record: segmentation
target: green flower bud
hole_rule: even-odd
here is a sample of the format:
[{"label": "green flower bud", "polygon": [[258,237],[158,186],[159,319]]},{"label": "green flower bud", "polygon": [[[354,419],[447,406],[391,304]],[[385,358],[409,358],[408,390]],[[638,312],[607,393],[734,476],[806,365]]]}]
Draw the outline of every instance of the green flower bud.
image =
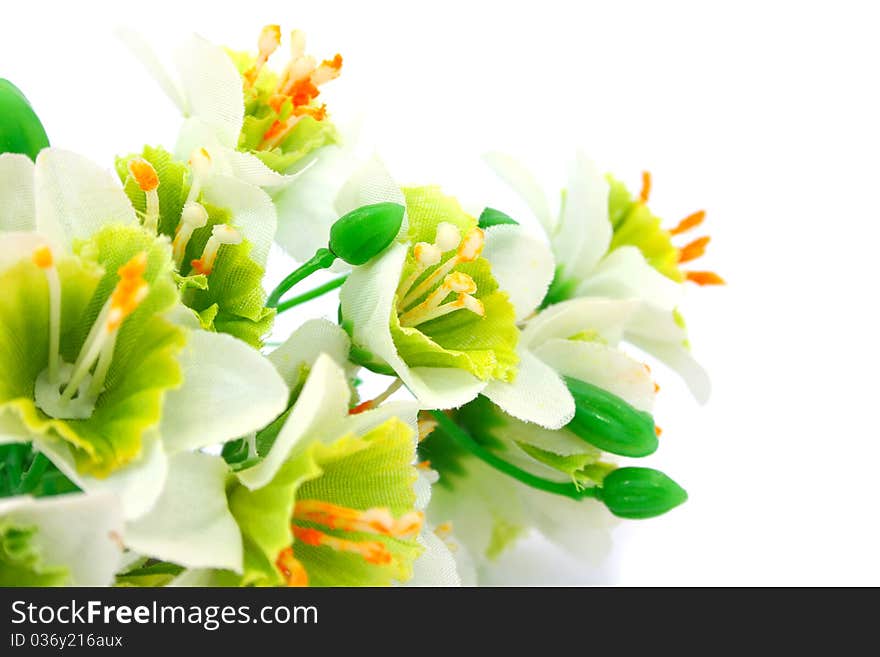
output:
[{"label": "green flower bud", "polygon": [[616,516],[629,519],[645,519],[661,515],[685,502],[688,498],[686,491],[664,473],[654,469],[637,467],[624,467],[613,471],[605,477],[602,488],[597,490],[597,498],[603,501],[607,508]]},{"label": "green flower bud", "polygon": [[0,153],[7,152],[25,154],[33,160],[41,150],[49,145],[46,133],[39,119],[27,99],[16,86],[7,80],[0,78]]},{"label": "green flower bud", "polygon": [[505,213],[490,207],[486,207],[480,215],[478,224],[480,228],[484,229],[496,225],[507,224],[518,225],[518,222]]},{"label": "green flower bud", "polygon": [[652,454],[659,446],[652,415],[635,408],[619,397],[601,388],[579,380],[567,377],[565,381],[575,401],[575,415],[566,428],[585,441],[600,449],[613,454],[630,457],[642,457]]},{"label": "green flower bud", "polygon": [[405,210],[403,205],[388,202],[363,206],[352,211],[337,220],[330,229],[329,248],[335,256],[352,265],[362,265],[386,249],[396,237],[401,226]]}]

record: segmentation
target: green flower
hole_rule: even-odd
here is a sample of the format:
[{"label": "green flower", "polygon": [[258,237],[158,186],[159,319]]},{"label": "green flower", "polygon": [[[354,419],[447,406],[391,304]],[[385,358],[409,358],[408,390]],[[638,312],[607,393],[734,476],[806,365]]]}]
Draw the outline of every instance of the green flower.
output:
[{"label": "green flower", "polygon": [[266,258],[276,222],[274,208],[269,198],[259,189],[236,180],[209,174],[212,163],[210,157],[198,152],[189,167],[177,161],[167,152],[160,148],[145,147],[142,154],[117,159],[116,168],[129,199],[148,229],[173,240],[174,267],[184,303],[194,311],[204,329],[228,333],[256,347],[262,346],[262,339],[271,330],[275,311],[265,307],[266,296],[262,286]]}]

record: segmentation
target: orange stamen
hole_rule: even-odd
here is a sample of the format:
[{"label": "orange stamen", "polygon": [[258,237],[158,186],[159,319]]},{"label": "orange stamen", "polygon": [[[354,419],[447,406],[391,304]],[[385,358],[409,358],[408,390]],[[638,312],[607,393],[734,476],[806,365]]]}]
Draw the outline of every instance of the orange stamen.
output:
[{"label": "orange stamen", "polygon": [[422,470],[430,470],[431,468],[431,461],[429,460],[425,460],[416,464],[416,468]]},{"label": "orange stamen", "polygon": [[389,565],[393,560],[393,556],[385,545],[376,541],[357,542],[328,535],[318,530],[310,528],[303,528],[293,525],[292,530],[296,539],[308,545],[317,547],[321,546],[328,547],[338,551],[358,554],[367,562],[374,565]]},{"label": "orange stamen", "polygon": [[677,235],[688,231],[702,224],[706,217],[706,213],[704,210],[700,210],[689,215],[680,221],[674,228],[669,231],[671,235]]},{"label": "orange stamen", "polygon": [[33,253],[32,260],[35,265],[42,269],[47,269],[53,266],[53,258],[52,253],[48,246],[43,245],[37,248]]},{"label": "orange stamen", "polygon": [[660,437],[662,435],[663,431],[661,427],[656,425],[655,426],[655,433],[657,437]]},{"label": "orange stamen", "polygon": [[652,178],[650,172],[646,171],[642,171],[642,185],[639,197],[639,202],[643,204],[647,203],[649,199],[652,187]]},{"label": "orange stamen", "polygon": [[727,283],[717,274],[710,271],[689,271],[684,273],[687,280],[701,286],[710,285],[724,285]]},{"label": "orange stamen", "polygon": [[128,163],[128,170],[142,191],[146,192],[154,190],[159,186],[159,178],[153,166],[147,161],[141,158],[135,158]]},{"label": "orange stamen", "polygon": [[317,500],[301,500],[296,503],[294,511],[294,519],[307,521],[346,531],[370,533],[400,538],[413,536],[419,532],[425,516],[419,511],[409,512],[399,518],[395,519],[388,508],[373,508],[363,511],[340,506]]},{"label": "orange stamen", "polygon": [[369,400],[362,402],[349,410],[349,415],[355,415],[370,410],[372,407],[372,400]]},{"label": "orange stamen", "polygon": [[710,240],[710,236],[705,236],[696,239],[680,249],[679,252],[678,263],[684,263],[692,261],[702,256]]},{"label": "orange stamen", "polygon": [[120,279],[111,295],[110,310],[107,322],[107,329],[111,331],[116,330],[127,317],[133,312],[146,296],[149,288],[148,284],[143,278],[147,263],[147,255],[142,251],[117,270]]},{"label": "orange stamen", "polygon": [[275,563],[276,567],[286,579],[287,586],[292,587],[303,587],[308,586],[308,574],[300,561],[295,558],[292,547],[287,547],[279,553],[278,557]]}]

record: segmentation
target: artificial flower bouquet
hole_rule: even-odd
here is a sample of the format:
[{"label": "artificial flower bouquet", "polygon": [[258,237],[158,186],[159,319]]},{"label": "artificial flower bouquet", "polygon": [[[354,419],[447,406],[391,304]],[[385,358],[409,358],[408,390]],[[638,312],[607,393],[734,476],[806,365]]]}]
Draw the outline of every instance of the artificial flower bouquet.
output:
[{"label": "artificial flower bouquet", "polygon": [[[184,115],[175,147],[148,146],[103,165],[52,146],[35,112],[15,85],[0,79],[0,511],[0,585],[364,586],[473,584],[515,542],[537,531],[577,555],[594,554],[615,520],[653,518],[685,502],[686,492],[665,473],[627,461],[652,455],[661,439],[651,413],[658,387],[643,357],[660,360],[682,376],[699,402],[708,398],[708,378],[692,356],[679,306],[685,286],[722,284],[717,274],[683,268],[704,253],[707,236],[683,244],[678,236],[702,224],[702,211],[667,229],[648,207],[651,179],[646,173],[637,195],[578,152],[558,205],[523,165],[500,153],[485,155],[486,163],[522,197],[545,235],[539,236],[491,202],[470,212],[437,186],[399,187],[378,157],[358,159],[321,100],[322,89],[343,71],[340,54],[320,62],[307,53],[304,33],[291,32],[287,64],[273,66],[282,38],[279,26],[267,26],[259,36],[256,52],[235,52],[193,35],[177,53],[174,70],[165,69],[143,38],[127,31],[122,38]],[[272,292],[264,288],[266,264],[273,242],[300,263]],[[306,301],[339,290],[337,321],[308,317]],[[299,327],[289,335],[271,334],[279,313],[301,313]],[[386,382],[387,391],[369,399],[359,392],[367,379]],[[325,269],[338,276],[311,288],[307,278]]]}]

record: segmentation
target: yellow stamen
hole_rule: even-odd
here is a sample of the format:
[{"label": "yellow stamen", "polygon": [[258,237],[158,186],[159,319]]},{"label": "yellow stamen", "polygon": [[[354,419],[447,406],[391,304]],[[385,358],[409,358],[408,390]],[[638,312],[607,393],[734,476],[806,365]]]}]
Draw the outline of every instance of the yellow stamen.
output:
[{"label": "yellow stamen", "polygon": [[32,259],[35,265],[42,269],[47,269],[54,266],[54,260],[50,248],[44,245],[39,247],[33,252]]},{"label": "yellow stamen", "polygon": [[435,430],[438,425],[437,421],[432,417],[427,415],[423,416],[420,412],[417,422],[418,436],[419,443],[424,440]]},{"label": "yellow stamen", "polygon": [[[477,285],[469,275],[459,272],[454,272],[446,276],[443,283],[422,302],[399,317],[401,326],[414,326],[462,308],[466,308],[482,315],[482,303],[470,296],[477,291]],[[459,293],[459,298],[451,303],[440,305],[451,293]]]},{"label": "yellow stamen", "polygon": [[482,229],[475,227],[467,233],[458,245],[456,255],[450,258],[404,296],[399,305],[400,309],[405,309],[422,296],[435,287],[438,281],[442,280],[455,267],[459,264],[473,261],[479,257],[485,244],[485,235]]},{"label": "yellow stamen", "polygon": [[276,560],[275,565],[284,577],[288,587],[303,587],[308,586],[308,574],[300,561],[294,557],[293,547],[287,547],[280,552]]}]

